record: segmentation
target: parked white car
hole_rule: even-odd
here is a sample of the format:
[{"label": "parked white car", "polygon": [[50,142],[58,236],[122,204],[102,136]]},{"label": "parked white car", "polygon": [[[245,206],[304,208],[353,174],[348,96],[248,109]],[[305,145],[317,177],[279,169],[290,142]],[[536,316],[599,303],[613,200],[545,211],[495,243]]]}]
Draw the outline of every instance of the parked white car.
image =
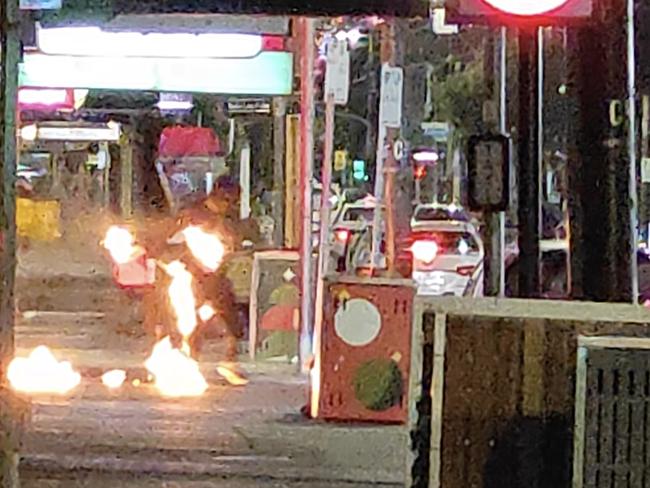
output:
[{"label": "parked white car", "polygon": [[417,285],[418,294],[432,296],[467,296],[478,297],[483,296],[484,263],[485,253],[483,242],[475,226],[471,222],[455,220],[433,220],[425,223],[420,221],[413,227],[411,251],[413,256],[412,276]]},{"label": "parked white car", "polygon": [[366,238],[367,231],[372,228],[376,204],[373,198],[367,198],[357,202],[345,204],[333,222],[332,229],[331,254],[336,263],[337,271],[349,271],[367,263],[357,262],[371,259],[364,250],[369,246],[362,245]]}]

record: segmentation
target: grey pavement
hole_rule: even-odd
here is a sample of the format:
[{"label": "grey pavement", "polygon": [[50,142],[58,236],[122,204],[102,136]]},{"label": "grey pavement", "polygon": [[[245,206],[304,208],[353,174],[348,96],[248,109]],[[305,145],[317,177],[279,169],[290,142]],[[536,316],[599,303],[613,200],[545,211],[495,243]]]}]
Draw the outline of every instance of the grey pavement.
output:
[{"label": "grey pavement", "polygon": [[[308,399],[308,386],[304,378],[296,373],[296,367],[285,363],[242,363],[252,382],[244,388],[229,387],[216,373],[215,367],[220,355],[219,342],[208,348],[199,363],[211,387],[204,396],[194,399],[171,400],[162,398],[147,381],[143,364],[151,345],[148,339],[119,331],[116,307],[126,321],[133,311],[133,304],[111,286],[110,280],[95,272],[90,259],[78,265],[74,273],[61,277],[59,268],[52,270],[40,288],[29,285],[19,289],[19,300],[33,306],[22,309],[16,332],[17,353],[23,355],[39,344],[49,345],[60,360],[68,360],[84,375],[81,386],[67,397],[33,398],[31,422],[26,433],[21,467],[25,488],[104,487],[163,488],[251,487],[270,488],[400,486],[404,478],[406,431],[398,426],[328,424],[303,418],[299,412]],[[114,368],[127,369],[130,381],[118,392],[108,392],[98,380],[102,372]],[[24,255],[22,267],[34,273],[23,273],[22,283],[38,283],[38,265],[30,266]],[[135,377],[143,382],[138,387],[130,383]]]}]

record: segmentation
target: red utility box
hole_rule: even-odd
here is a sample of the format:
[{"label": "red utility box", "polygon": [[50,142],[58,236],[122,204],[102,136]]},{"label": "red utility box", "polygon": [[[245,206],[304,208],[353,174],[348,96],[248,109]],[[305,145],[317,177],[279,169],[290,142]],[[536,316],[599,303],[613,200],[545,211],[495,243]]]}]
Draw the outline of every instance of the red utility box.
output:
[{"label": "red utility box", "polygon": [[326,420],[395,423],[404,423],[407,419],[407,399],[409,379],[414,288],[410,281],[400,280],[368,280],[351,278],[344,281],[331,282],[327,286],[324,307],[324,315],[320,354],[316,361],[316,379],[313,384],[312,409],[315,416]]}]

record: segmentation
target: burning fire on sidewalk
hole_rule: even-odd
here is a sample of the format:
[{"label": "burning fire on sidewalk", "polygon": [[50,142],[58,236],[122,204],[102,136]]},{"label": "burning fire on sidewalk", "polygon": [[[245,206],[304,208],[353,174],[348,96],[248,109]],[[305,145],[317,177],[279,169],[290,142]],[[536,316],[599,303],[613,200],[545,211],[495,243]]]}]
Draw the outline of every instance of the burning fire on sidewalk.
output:
[{"label": "burning fire on sidewalk", "polygon": [[[204,323],[210,321],[217,313],[211,302],[199,306],[193,291],[194,278],[181,261],[174,261],[169,264],[158,262],[158,267],[166,272],[172,279],[167,294],[176,319],[176,327],[181,337],[181,346],[175,348],[170,337],[165,337],[156,344],[144,364],[152,377],[155,388],[165,397],[194,397],[203,395],[208,390],[208,383],[200,370],[198,362],[191,357],[190,339],[195,332],[200,321]],[[39,346],[26,358],[15,358],[9,366],[8,377],[13,388],[19,392],[33,393],[67,394],[81,383],[81,375],[74,371],[69,362],[58,362],[47,346]],[[220,266],[225,254],[225,248],[220,238],[195,226],[190,226],[182,231],[185,242],[193,255],[206,271],[215,272]],[[102,243],[116,265],[126,265],[144,254],[145,250],[136,244],[134,236],[125,227],[111,226]],[[122,370],[112,370],[103,374],[100,381],[109,389],[114,390],[122,387],[126,380],[126,372]],[[248,381],[239,375],[230,366],[220,365],[216,371],[232,385],[242,386]]]},{"label": "burning fire on sidewalk", "polygon": [[180,350],[173,347],[169,337],[164,338],[155,345],[151,355],[145,364],[148,371],[154,376],[155,386],[163,396],[174,397],[201,396],[207,389],[208,385],[200,370],[197,362],[190,357],[189,339],[196,329],[198,323],[196,300],[192,289],[193,283],[193,276],[180,261],[176,261],[161,267],[173,278],[168,291],[169,298],[177,320],[177,328],[182,337],[182,345]]},{"label": "burning fire on sidewalk", "polygon": [[18,357],[13,359],[8,368],[7,377],[13,389],[24,393],[39,394],[67,394],[81,383],[81,375],[73,369],[68,361],[59,362],[46,346],[39,346],[31,352],[28,357]]}]

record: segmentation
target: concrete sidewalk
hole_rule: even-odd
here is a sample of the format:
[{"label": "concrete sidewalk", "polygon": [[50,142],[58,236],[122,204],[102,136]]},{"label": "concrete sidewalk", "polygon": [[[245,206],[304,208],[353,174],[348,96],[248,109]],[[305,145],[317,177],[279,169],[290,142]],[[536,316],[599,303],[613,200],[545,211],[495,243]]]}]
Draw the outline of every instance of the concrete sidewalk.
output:
[{"label": "concrete sidewalk", "polygon": [[327,424],[303,418],[297,413],[307,397],[305,385],[280,381],[260,381],[254,377],[246,388],[236,388],[212,384],[207,394],[201,398],[181,400],[162,399],[150,386],[124,387],[119,393],[108,393],[98,384],[85,384],[70,398],[41,398],[34,402],[32,423],[27,434],[23,456],[23,467],[31,471],[54,472],[74,472],[87,471],[119,474],[187,477],[266,478],[280,480],[315,480],[339,487],[344,483],[378,483],[399,486],[403,479],[405,430],[394,426],[339,425]]},{"label": "concrete sidewalk", "polygon": [[[249,480],[280,480],[287,486],[308,481],[331,486],[382,484],[397,486],[403,481],[407,435],[404,428],[396,426],[329,424],[307,419],[300,415],[300,409],[308,402],[308,385],[305,377],[298,374],[295,364],[242,361],[241,366],[252,382],[244,388],[229,387],[216,371],[216,359],[206,358],[199,363],[210,386],[208,392],[200,398],[172,400],[162,398],[149,382],[143,363],[150,350],[143,340],[123,338],[111,348],[100,348],[102,335],[91,335],[108,326],[99,316],[69,314],[66,321],[59,321],[60,314],[53,313],[17,326],[17,354],[26,356],[35,344],[48,343],[59,360],[67,360],[83,375],[82,384],[68,397],[42,397],[33,399],[32,422],[27,433],[23,453],[23,468],[31,473],[68,478],[83,473],[96,473],[101,476],[164,477],[187,481],[198,477],[234,480],[248,479],[250,483],[235,486],[266,486]],[[100,382],[101,373],[111,369],[125,369],[130,380],[118,392],[110,392]]]}]

